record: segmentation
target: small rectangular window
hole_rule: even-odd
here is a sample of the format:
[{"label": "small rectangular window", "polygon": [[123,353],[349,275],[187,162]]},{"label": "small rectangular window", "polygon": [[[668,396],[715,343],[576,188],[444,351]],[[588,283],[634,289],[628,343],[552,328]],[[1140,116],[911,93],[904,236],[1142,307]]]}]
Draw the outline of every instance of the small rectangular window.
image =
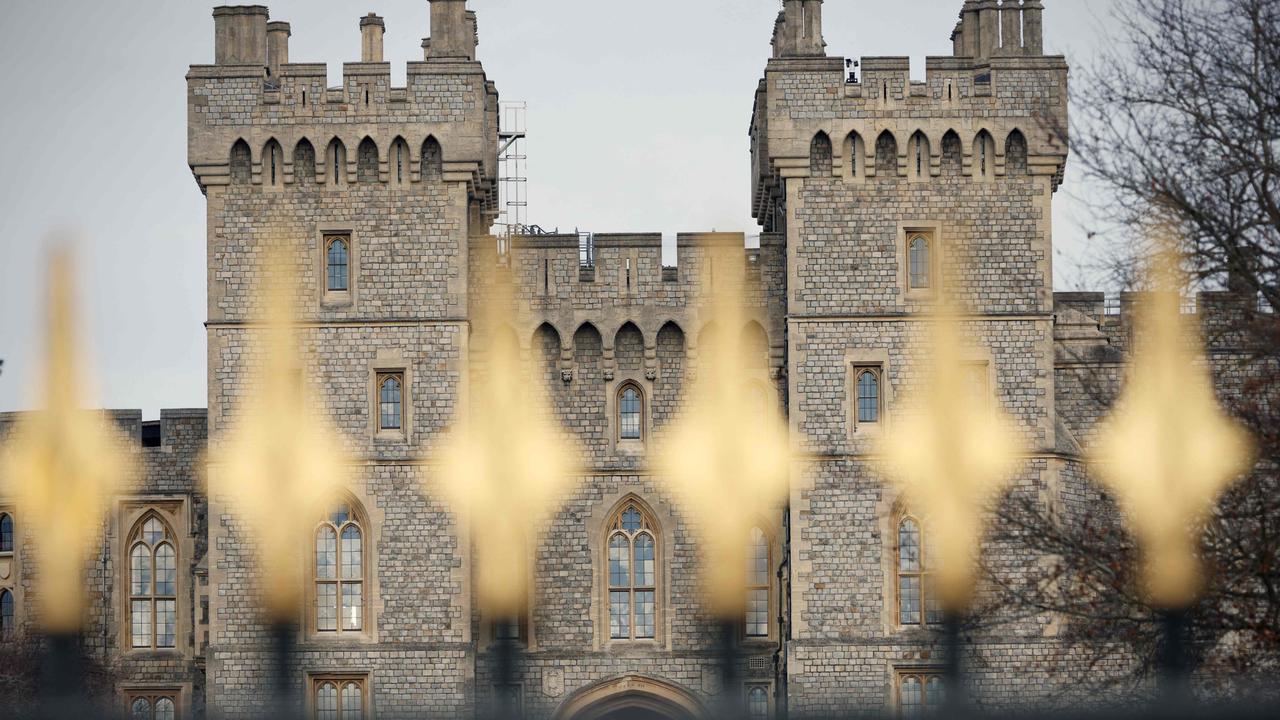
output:
[{"label": "small rectangular window", "polygon": [[934,283],[934,239],[931,233],[919,232],[909,232],[907,236],[906,252],[908,268],[908,290],[926,290],[931,289]]},{"label": "small rectangular window", "polygon": [[327,292],[349,292],[350,280],[350,259],[351,239],[349,234],[325,235],[324,244],[325,249],[326,287]]}]

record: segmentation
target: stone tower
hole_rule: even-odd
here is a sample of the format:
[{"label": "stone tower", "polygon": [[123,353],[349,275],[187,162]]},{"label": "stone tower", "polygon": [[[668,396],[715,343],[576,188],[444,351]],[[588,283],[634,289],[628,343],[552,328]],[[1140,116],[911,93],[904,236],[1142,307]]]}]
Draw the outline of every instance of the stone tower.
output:
[{"label": "stone tower", "polygon": [[[772,57],[758,89],[751,128],[755,215],[765,230],[785,237],[789,415],[794,449],[808,461],[795,467],[791,498],[791,627],[785,679],[791,713],[863,711],[913,702],[920,688],[939,684],[939,651],[930,632],[927,580],[928,518],[917,518],[869,468],[867,455],[892,418],[895,396],[907,395],[918,373],[922,315],[944,288],[964,301],[975,402],[996,402],[1013,417],[1031,453],[1013,491],[1056,500],[1063,463],[1056,449],[1050,202],[1064,172],[1068,67],[1062,57],[1043,55],[1041,2],[965,1],[954,35],[954,56],[927,58],[924,83],[911,80],[908,57],[862,57],[860,78],[846,72],[846,62],[823,54],[821,0],[787,0],[775,26]],[[1004,637],[982,639],[973,652],[1016,658],[1022,672],[1012,676],[996,661],[975,672],[974,685],[991,699],[1026,700],[1022,687],[1048,632],[1043,618],[1009,626]],[[924,562],[910,556],[923,545]],[[1002,557],[1012,565],[1032,560]]]},{"label": "stone tower", "polygon": [[[191,66],[188,79],[189,163],[207,200],[208,264],[208,387],[210,448],[223,443],[240,400],[254,390],[246,383],[253,362],[251,341],[262,312],[251,299],[260,279],[273,270],[262,265],[269,247],[283,247],[301,282],[302,341],[311,358],[305,378],[321,390],[324,409],[337,424],[359,474],[335,516],[315,520],[361,530],[363,543],[351,545],[355,565],[327,572],[340,580],[298,618],[297,682],[301,697],[321,698],[329,683],[388,717],[431,708],[444,715],[461,714],[470,703],[474,663],[465,554],[449,514],[420,491],[418,455],[450,418],[466,365],[469,237],[487,234],[496,213],[497,91],[476,59],[476,19],[462,0],[431,0],[431,36],[425,61],[409,63],[406,87],[394,87],[382,51],[383,20],[372,14],[353,23],[351,49],[361,61],[344,63],[341,87],[327,87],[327,66],[290,60],[288,23],[271,22],[263,5],[215,8],[215,64]],[[210,498],[210,542],[215,558],[209,563],[207,672],[210,717],[252,714],[268,691],[267,640],[255,603],[252,559],[242,531],[229,515],[224,497]],[[378,416],[375,400],[393,378],[398,416]]]}]

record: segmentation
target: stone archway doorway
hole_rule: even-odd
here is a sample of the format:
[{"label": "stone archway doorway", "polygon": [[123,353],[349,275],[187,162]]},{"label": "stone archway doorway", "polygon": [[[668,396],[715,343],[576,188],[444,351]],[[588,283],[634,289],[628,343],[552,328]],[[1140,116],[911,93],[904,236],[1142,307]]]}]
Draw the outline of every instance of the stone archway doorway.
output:
[{"label": "stone archway doorway", "polygon": [[692,694],[673,684],[660,680],[638,676],[627,676],[596,684],[577,692],[565,701],[555,715],[555,720],[704,720],[707,715],[701,703]]}]

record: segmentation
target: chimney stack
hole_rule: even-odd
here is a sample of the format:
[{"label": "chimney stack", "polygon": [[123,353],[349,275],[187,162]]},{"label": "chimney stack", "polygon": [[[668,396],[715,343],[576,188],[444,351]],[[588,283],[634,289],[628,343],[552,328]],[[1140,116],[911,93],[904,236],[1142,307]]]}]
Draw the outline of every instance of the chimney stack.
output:
[{"label": "chimney stack", "polygon": [[430,60],[468,60],[474,57],[475,47],[475,37],[473,27],[467,21],[466,0],[431,0],[431,29]]},{"label": "chimney stack", "polygon": [[958,54],[964,57],[977,58],[980,53],[980,29],[979,0],[966,0],[961,12],[961,24],[960,37],[962,46]]},{"label": "chimney stack", "polygon": [[999,54],[1006,55],[1023,55],[1021,33],[1022,9],[1017,2],[1012,2],[1005,0],[1000,10],[1001,16],[1001,41]]},{"label": "chimney stack", "polygon": [[979,28],[978,33],[978,52],[975,57],[983,59],[990,58],[998,50],[1000,42],[999,23],[999,6],[996,0],[982,0],[978,5]]},{"label": "chimney stack", "polygon": [[1024,52],[1029,55],[1039,56],[1044,54],[1043,33],[1043,5],[1041,0],[1026,0],[1023,4],[1023,42]]},{"label": "chimney stack", "polygon": [[367,63],[381,63],[384,59],[384,44],[385,24],[384,19],[371,12],[366,16],[360,19],[360,27],[362,40],[361,61]]},{"label": "chimney stack", "polygon": [[822,31],[822,0],[785,0],[783,12],[775,26],[774,47],[774,57],[820,57],[825,55],[825,44]]},{"label": "chimney stack", "polygon": [[249,6],[222,6],[214,8],[213,15],[215,22],[215,63],[221,65],[246,65],[267,66],[267,37],[268,11],[265,6],[253,5]]},{"label": "chimney stack", "polygon": [[278,77],[281,66],[289,63],[289,39],[291,35],[291,27],[288,22],[268,22],[267,29],[267,40],[268,44],[267,53],[269,74],[273,77]]}]

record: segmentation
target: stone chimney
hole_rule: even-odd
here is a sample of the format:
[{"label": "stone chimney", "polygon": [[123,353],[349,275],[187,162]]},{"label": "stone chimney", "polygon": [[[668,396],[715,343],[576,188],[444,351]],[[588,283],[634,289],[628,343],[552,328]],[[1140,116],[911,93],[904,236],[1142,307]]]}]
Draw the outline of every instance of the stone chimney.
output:
[{"label": "stone chimney", "polygon": [[267,33],[268,48],[267,53],[269,74],[273,77],[278,77],[281,66],[289,63],[289,39],[291,35],[291,27],[288,22],[268,22]]},{"label": "stone chimney", "polygon": [[431,31],[429,60],[468,60],[474,58],[475,42],[474,26],[467,22],[466,0],[431,0]]},{"label": "stone chimney", "polygon": [[825,43],[822,30],[822,0],[784,0],[784,8],[775,25],[773,44],[775,57],[818,57],[825,56]]},{"label": "stone chimney", "polygon": [[999,14],[1000,10],[997,0],[980,0],[977,7],[978,17],[978,46],[976,58],[987,59],[997,52],[1000,42],[1000,27]]},{"label": "stone chimney", "polygon": [[213,15],[215,22],[215,63],[221,65],[248,65],[267,66],[267,27],[269,15],[266,6],[253,5],[249,6],[222,6],[214,8]]},{"label": "stone chimney", "polygon": [[384,19],[371,12],[366,16],[360,19],[361,39],[361,61],[367,63],[381,63],[384,59],[384,44],[385,24]]},{"label": "stone chimney", "polygon": [[1022,7],[1023,13],[1023,48],[1026,55],[1040,56],[1044,54],[1043,33],[1043,5],[1041,0],[1025,0]]}]

